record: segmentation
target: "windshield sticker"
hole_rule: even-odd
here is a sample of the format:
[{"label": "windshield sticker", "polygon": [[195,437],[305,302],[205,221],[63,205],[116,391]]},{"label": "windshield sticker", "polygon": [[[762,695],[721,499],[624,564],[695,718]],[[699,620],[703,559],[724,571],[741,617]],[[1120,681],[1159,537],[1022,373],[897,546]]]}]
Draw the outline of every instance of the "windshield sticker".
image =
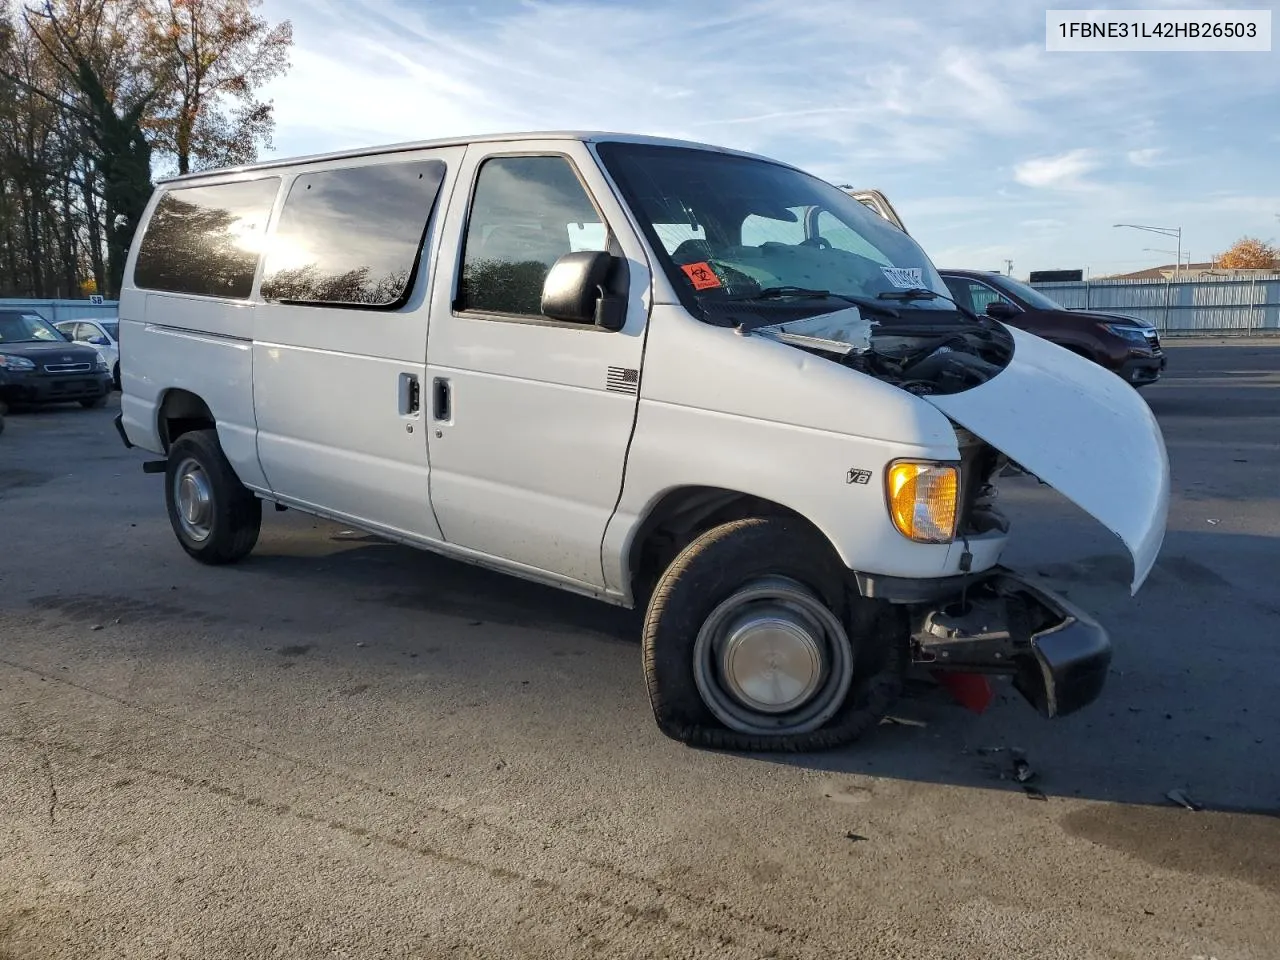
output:
[{"label": "windshield sticker", "polygon": [[916,268],[882,267],[882,272],[893,286],[902,289],[919,288],[923,286],[922,269]]},{"label": "windshield sticker", "polygon": [[695,290],[699,291],[709,289],[720,288],[723,284],[707,262],[698,262],[692,264],[682,265],[681,269],[690,280]]}]

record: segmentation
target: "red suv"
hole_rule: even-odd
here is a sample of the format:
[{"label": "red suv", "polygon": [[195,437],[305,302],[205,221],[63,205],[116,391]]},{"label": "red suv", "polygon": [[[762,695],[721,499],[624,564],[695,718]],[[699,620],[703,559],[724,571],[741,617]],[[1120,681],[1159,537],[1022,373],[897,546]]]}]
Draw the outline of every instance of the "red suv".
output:
[{"label": "red suv", "polygon": [[940,274],[957,302],[965,307],[1041,337],[1079,354],[1114,372],[1137,388],[1156,382],[1164,371],[1167,360],[1154,327],[1139,319],[1124,315],[1067,308],[1026,284],[996,272],[985,271],[940,269]]}]

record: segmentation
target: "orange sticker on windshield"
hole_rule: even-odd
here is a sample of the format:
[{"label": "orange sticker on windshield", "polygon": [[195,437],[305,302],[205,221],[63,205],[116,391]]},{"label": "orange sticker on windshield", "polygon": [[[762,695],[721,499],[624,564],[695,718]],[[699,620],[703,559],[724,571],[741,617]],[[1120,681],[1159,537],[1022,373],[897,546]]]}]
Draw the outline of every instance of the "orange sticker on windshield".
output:
[{"label": "orange sticker on windshield", "polygon": [[696,291],[722,287],[721,281],[707,262],[698,262],[691,264],[684,265],[680,268],[689,278]]}]

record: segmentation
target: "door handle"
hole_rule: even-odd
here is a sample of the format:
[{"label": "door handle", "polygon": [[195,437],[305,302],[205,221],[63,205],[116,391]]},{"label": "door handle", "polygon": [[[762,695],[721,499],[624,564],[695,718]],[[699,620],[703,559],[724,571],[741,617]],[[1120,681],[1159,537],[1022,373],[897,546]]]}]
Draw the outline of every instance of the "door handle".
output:
[{"label": "door handle", "polygon": [[451,393],[450,380],[438,377],[433,379],[433,416],[436,421],[448,422],[452,420],[451,401]]},{"label": "door handle", "polygon": [[399,387],[398,391],[399,411],[402,416],[412,416],[417,415],[420,409],[420,383],[416,374],[401,373],[399,377]]}]

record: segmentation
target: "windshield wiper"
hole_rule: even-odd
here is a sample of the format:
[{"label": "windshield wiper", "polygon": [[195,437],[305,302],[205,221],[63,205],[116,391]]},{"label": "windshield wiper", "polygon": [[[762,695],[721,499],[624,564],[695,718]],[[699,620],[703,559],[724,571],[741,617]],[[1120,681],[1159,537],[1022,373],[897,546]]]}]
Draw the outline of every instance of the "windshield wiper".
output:
[{"label": "windshield wiper", "polygon": [[877,295],[879,299],[888,300],[906,301],[943,299],[951,302],[962,315],[979,323],[984,322],[973,311],[948,296],[939,293],[931,289],[920,287],[915,287],[901,290],[883,291]]},{"label": "windshield wiper", "polygon": [[828,290],[814,289],[795,286],[774,286],[764,288],[755,294],[735,299],[748,301],[765,300],[775,300],[791,298],[802,299],[823,299],[827,298],[841,300],[872,312],[895,318],[902,316],[898,310],[869,298],[848,294],[834,293]]}]

